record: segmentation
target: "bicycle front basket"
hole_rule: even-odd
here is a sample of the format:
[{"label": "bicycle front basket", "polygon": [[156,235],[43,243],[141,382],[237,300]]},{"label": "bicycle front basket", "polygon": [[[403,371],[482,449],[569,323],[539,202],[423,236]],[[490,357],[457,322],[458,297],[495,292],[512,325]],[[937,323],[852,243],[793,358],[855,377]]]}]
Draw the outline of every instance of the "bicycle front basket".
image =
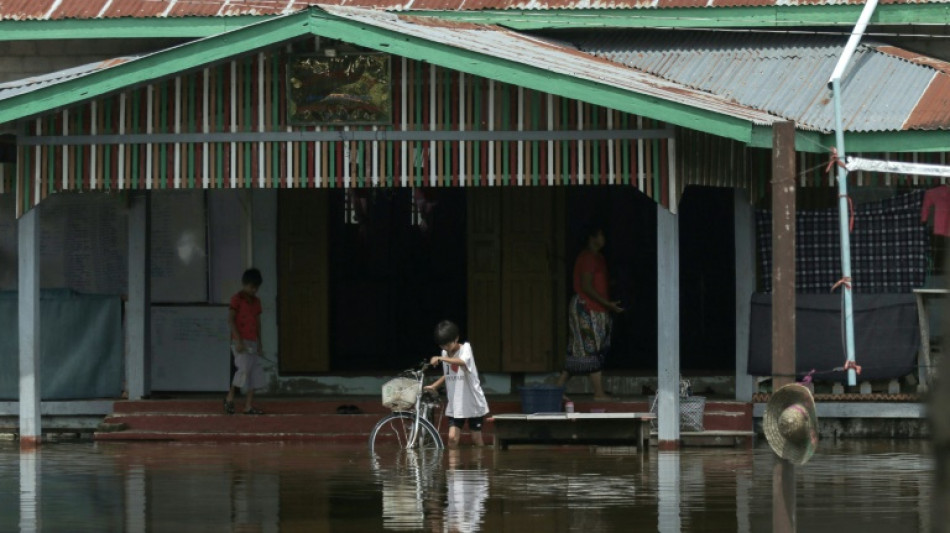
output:
[{"label": "bicycle front basket", "polygon": [[384,384],[382,388],[382,404],[389,409],[396,411],[403,411],[412,408],[415,404],[418,391],[418,382],[413,379],[399,377],[391,380]]}]

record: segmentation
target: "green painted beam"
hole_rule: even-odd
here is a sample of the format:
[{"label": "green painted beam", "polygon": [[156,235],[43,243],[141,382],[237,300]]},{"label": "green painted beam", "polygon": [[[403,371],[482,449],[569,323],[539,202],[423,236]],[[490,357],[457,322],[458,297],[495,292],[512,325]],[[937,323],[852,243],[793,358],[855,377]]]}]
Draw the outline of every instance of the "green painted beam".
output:
[{"label": "green painted beam", "polygon": [[[862,152],[950,152],[950,131],[915,131],[846,133],[845,138],[845,148],[847,154]],[[823,136],[822,142],[824,146],[835,146],[834,136],[830,134]]]},{"label": "green painted beam", "polygon": [[306,11],[255,24],[211,38],[196,41],[172,48],[132,61],[5,99],[0,101],[0,124],[46,112],[150,81],[184,72],[238,55],[309,34],[310,15]]},{"label": "green painted beam", "polygon": [[[430,16],[442,19],[501,25],[515,29],[607,27],[651,28],[844,26],[850,28],[858,18],[862,4],[846,5],[802,5],[680,8],[501,10],[442,11],[428,10],[411,11],[413,15]],[[243,15],[223,17],[198,16],[165,18],[159,17],[133,18],[0,21],[0,41],[21,40],[151,38],[197,38],[215,35],[267,19],[274,16]],[[871,19],[871,25],[950,25],[950,4],[880,4]]]},{"label": "green painted beam", "polygon": [[229,16],[223,17],[126,18],[48,20],[0,20],[0,41],[86,39],[174,38],[197,38],[216,35],[275,17],[253,16]]},{"label": "green painted beam", "polygon": [[[851,29],[859,16],[864,4],[846,5],[797,5],[714,8],[676,8],[532,10],[414,11],[412,15],[431,16],[446,20],[499,25],[519,30],[569,28],[694,28],[839,26]],[[879,4],[870,22],[873,31],[873,25],[950,25],[950,4]]]},{"label": "green painted beam", "polygon": [[[890,152],[894,153],[927,152],[950,152],[950,132],[946,131],[915,131],[863,132],[845,133],[846,153]],[[796,150],[801,152],[818,153],[830,153],[830,149],[836,145],[834,134],[798,130],[796,134]],[[767,126],[755,126],[748,146],[756,148],[772,148],[772,135],[771,128]]]},{"label": "green painted beam", "polygon": [[541,68],[511,61],[402,34],[385,29],[340,18],[319,10],[314,10],[311,31],[316,35],[339,40],[371,49],[426,62],[443,67],[490,79],[614,109],[737,140],[746,143],[751,141],[752,125],[750,121],[692,106],[637,93],[564,74],[555,73]]}]

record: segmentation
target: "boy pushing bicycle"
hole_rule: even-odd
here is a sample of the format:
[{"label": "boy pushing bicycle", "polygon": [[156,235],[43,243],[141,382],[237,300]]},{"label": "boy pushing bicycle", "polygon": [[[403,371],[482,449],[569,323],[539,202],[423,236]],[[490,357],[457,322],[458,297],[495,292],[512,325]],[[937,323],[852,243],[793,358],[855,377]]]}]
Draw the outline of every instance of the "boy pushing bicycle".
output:
[{"label": "boy pushing bicycle", "polygon": [[472,349],[470,342],[459,343],[459,330],[457,325],[445,319],[436,326],[434,336],[436,344],[442,349],[441,355],[430,358],[430,364],[434,366],[442,362],[443,376],[425,389],[435,390],[444,382],[446,386],[448,399],[445,413],[450,421],[448,444],[449,448],[457,448],[460,440],[461,431],[467,421],[475,446],[484,446],[481,429],[484,418],[489,412],[487,401],[481,387]]}]

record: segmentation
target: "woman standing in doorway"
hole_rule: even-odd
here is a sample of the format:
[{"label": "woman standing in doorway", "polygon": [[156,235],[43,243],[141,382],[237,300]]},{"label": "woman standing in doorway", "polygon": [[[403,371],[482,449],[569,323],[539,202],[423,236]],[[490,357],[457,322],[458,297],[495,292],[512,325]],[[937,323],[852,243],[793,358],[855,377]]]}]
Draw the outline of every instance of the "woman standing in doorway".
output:
[{"label": "woman standing in doorway", "polygon": [[589,375],[596,400],[609,400],[603,388],[602,373],[603,362],[609,350],[613,317],[609,314],[623,312],[618,301],[609,300],[607,263],[601,252],[606,242],[602,227],[592,224],[585,233],[585,245],[575,261],[573,272],[573,286],[574,294],[569,305],[569,329],[568,350],[565,366],[558,380],[558,386],[564,386],[570,377],[577,375]]}]

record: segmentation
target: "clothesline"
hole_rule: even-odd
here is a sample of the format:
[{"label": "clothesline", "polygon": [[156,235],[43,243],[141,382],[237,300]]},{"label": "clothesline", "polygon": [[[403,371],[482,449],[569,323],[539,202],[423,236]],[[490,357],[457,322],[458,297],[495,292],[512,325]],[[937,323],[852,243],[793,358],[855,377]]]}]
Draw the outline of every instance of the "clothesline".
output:
[{"label": "clothesline", "polygon": [[904,174],[950,178],[950,165],[941,165],[894,161],[874,160],[863,158],[848,156],[845,167],[849,172],[856,171],[865,171]]}]

